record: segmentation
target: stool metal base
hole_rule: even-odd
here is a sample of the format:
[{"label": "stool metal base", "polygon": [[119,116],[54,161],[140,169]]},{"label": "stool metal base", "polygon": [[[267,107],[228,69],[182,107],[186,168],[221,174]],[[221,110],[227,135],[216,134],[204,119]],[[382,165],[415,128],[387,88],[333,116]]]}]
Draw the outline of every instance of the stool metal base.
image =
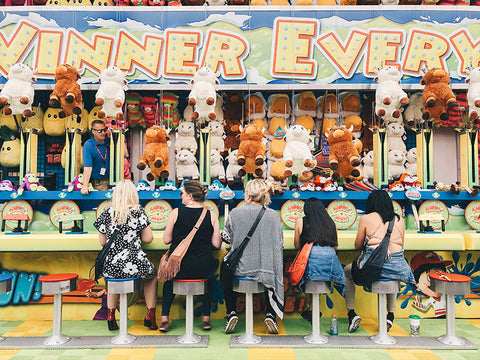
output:
[{"label": "stool metal base", "polygon": [[182,335],[177,337],[177,342],[183,344],[194,344],[198,343],[202,340],[201,336],[198,335],[194,333],[189,333],[191,334],[186,333]]},{"label": "stool metal base", "polygon": [[454,335],[452,335],[446,334],[438,338],[438,341],[444,344],[449,345],[456,345],[460,346],[465,344],[465,341],[461,338]]},{"label": "stool metal base", "polygon": [[329,339],[328,337],[320,334],[315,334],[314,333],[304,336],[305,343],[306,342],[310,344],[323,344],[328,343]]},{"label": "stool metal base", "polygon": [[136,337],[132,335],[127,332],[128,333],[122,334],[120,334],[112,338],[111,343],[114,344],[119,345],[123,345],[133,343],[136,339]]},{"label": "stool metal base", "polygon": [[393,337],[387,334],[378,333],[375,335],[370,337],[371,341],[377,344],[382,345],[392,345],[397,343],[397,340]]},{"label": "stool metal base", "polygon": [[57,334],[47,337],[43,343],[46,345],[51,346],[59,345],[67,343],[70,339],[70,338],[62,334]]},{"label": "stool metal base", "polygon": [[253,333],[249,333],[251,334],[246,334],[239,336],[237,340],[239,342],[238,343],[246,345],[253,344],[258,344],[262,342],[262,337],[259,336]]}]

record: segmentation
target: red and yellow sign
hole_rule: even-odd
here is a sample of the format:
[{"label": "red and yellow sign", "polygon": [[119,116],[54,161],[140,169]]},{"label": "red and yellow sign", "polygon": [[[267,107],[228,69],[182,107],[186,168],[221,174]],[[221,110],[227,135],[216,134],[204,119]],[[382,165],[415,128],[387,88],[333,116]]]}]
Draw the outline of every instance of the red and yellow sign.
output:
[{"label": "red and yellow sign", "polygon": [[295,228],[295,223],[298,218],[304,216],[303,211],[304,201],[300,200],[287,200],[282,206],[280,212],[281,220],[288,228],[293,229]]},{"label": "red and yellow sign", "polygon": [[150,220],[152,229],[158,230],[162,230],[166,227],[168,218],[172,210],[171,205],[167,202],[163,200],[152,200],[145,205],[145,211],[147,215]]},{"label": "red and yellow sign", "polygon": [[[446,225],[449,219],[449,214],[448,209],[445,204],[441,201],[437,200],[428,200],[423,202],[419,208],[419,216],[430,214],[439,215],[444,218],[444,222]],[[441,229],[442,225],[440,220],[429,220],[430,226],[435,230]]]},{"label": "red and yellow sign", "polygon": [[74,220],[66,220],[72,215],[80,215],[80,210],[78,206],[74,201],[70,200],[59,200],[51,207],[49,215],[50,221],[54,227],[59,228],[59,222],[62,221],[62,229],[66,230],[71,229],[74,225]]},{"label": "red and yellow sign", "polygon": [[469,226],[476,230],[480,230],[480,200],[475,200],[477,201],[473,201],[468,204],[465,210],[465,219]]},{"label": "red and yellow sign", "polygon": [[[7,203],[3,208],[2,213],[2,219],[6,215],[27,215],[29,219],[28,224],[30,224],[32,220],[33,216],[33,210],[31,205],[27,201],[23,200],[12,200]],[[18,220],[6,220],[5,224],[7,228],[12,229],[16,228],[18,224]]]},{"label": "red and yellow sign", "polygon": [[327,211],[330,216],[335,223],[338,229],[347,229],[351,227],[355,223],[357,216],[357,212],[355,206],[350,201],[346,200],[334,200],[328,205]]}]

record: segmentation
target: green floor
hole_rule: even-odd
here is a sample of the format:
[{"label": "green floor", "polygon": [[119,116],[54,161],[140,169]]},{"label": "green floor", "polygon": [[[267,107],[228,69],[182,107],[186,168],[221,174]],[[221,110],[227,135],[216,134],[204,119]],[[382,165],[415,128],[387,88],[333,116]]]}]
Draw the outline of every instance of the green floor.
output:
[{"label": "green floor", "polygon": [[[480,360],[480,350],[392,350],[374,349],[370,350],[314,349],[229,349],[230,336],[223,334],[224,320],[212,320],[212,330],[207,332],[200,329],[200,321],[196,320],[194,329],[196,333],[210,335],[208,348],[184,349],[167,348],[155,349],[104,349],[94,350],[90,349],[72,350],[0,350],[0,360],[9,359],[64,360],[129,359],[189,359],[202,360],[223,359],[227,360],[294,359],[308,360],[329,359],[341,360],[394,359],[408,360],[413,359]],[[6,336],[41,336],[50,334],[48,322],[28,321],[30,322],[0,322],[0,333]],[[107,329],[104,321],[64,321],[62,333],[73,336],[112,335]],[[480,346],[480,319],[467,320],[456,320],[456,335],[466,338]],[[279,326],[279,334],[302,335],[310,333],[310,324],[301,319],[285,319]],[[445,332],[445,319],[423,319],[421,323],[421,336],[442,336]],[[408,319],[397,319],[390,333],[393,336],[407,336],[409,328]],[[375,323],[373,319],[363,319],[360,329],[354,335],[366,335],[375,333]],[[130,331],[133,335],[151,334],[160,333],[144,329],[140,321],[129,321]],[[172,321],[172,329],[168,335],[182,334],[184,330],[184,320]],[[255,332],[261,335],[266,334],[262,320],[259,316],[255,321]],[[339,335],[347,335],[347,319],[339,319]],[[322,319],[322,333],[327,334],[330,319]],[[241,318],[237,326],[237,333],[241,333],[244,328],[244,323]]]}]

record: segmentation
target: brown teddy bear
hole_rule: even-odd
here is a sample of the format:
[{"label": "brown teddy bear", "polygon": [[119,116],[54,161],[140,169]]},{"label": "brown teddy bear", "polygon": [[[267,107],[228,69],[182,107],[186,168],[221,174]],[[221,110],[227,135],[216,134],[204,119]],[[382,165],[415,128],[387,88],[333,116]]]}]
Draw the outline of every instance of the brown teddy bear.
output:
[{"label": "brown teddy bear", "polygon": [[288,118],[290,115],[290,100],[287,94],[274,94],[269,97],[267,103],[268,101],[268,110],[267,117],[270,118],[275,117],[279,117]]},{"label": "brown teddy bear", "polygon": [[332,181],[338,181],[341,177],[345,178],[352,177],[356,178],[360,176],[360,171],[356,168],[360,163],[359,155],[353,143],[353,136],[350,130],[343,127],[336,127],[330,130],[327,141],[330,146],[330,153],[329,158],[330,168],[335,171],[332,175]]},{"label": "brown teddy bear", "polygon": [[165,129],[158,126],[152,126],[145,132],[145,149],[136,167],[141,170],[145,169],[148,164],[150,171],[146,177],[148,181],[152,181],[160,177],[166,179],[169,175],[169,151],[167,142],[171,139],[170,138]]},{"label": "brown teddy bear", "polygon": [[263,165],[266,152],[266,145],[262,142],[263,136],[262,130],[251,124],[245,127],[240,134],[240,142],[237,159],[239,165],[243,167],[239,170],[238,174],[241,178],[247,174],[253,174],[257,177],[263,177]]},{"label": "brown teddy bear", "polygon": [[62,111],[58,114],[62,119],[73,114],[80,115],[82,111],[82,95],[80,86],[77,82],[81,77],[76,68],[68,64],[62,64],[57,67],[55,73],[55,86],[53,91],[50,96],[49,104],[52,108],[61,105]]},{"label": "brown teddy bear", "polygon": [[245,100],[246,118],[247,121],[253,120],[259,118],[264,118],[266,115],[266,102],[262,94],[258,92],[247,96]]},{"label": "brown teddy bear", "polygon": [[421,85],[424,85],[423,98],[423,103],[424,111],[422,117],[425,121],[431,119],[435,122],[439,122],[448,120],[447,106],[454,106],[456,103],[456,98],[453,92],[449,86],[450,80],[448,72],[439,68],[433,68],[425,73],[421,81]]}]

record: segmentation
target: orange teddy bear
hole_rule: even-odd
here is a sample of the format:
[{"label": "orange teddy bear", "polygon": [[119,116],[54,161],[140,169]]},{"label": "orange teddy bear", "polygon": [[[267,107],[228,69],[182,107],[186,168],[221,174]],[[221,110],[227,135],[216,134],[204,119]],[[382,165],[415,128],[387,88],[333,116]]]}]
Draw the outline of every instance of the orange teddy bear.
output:
[{"label": "orange teddy bear", "polygon": [[253,174],[257,177],[263,177],[263,165],[266,152],[266,145],[262,142],[263,134],[262,130],[251,124],[243,129],[240,135],[240,143],[237,157],[238,165],[242,166],[238,173],[241,178],[247,174]]},{"label": "orange teddy bear", "polygon": [[137,165],[137,169],[144,170],[148,164],[151,171],[146,177],[148,181],[153,181],[159,177],[164,178],[168,178],[169,174],[169,151],[167,142],[170,138],[165,129],[158,126],[153,126],[146,130],[145,139],[145,149]]},{"label": "orange teddy bear", "polygon": [[449,86],[450,82],[450,78],[448,72],[439,68],[434,68],[426,72],[421,81],[421,84],[425,86],[423,93],[423,103],[424,111],[421,117],[425,120],[432,120],[437,123],[448,119],[447,106],[452,106],[456,104],[456,97]]},{"label": "orange teddy bear", "polygon": [[353,136],[350,130],[343,127],[336,127],[331,129],[327,140],[330,147],[330,152],[329,159],[330,167],[334,172],[331,177],[333,181],[338,181],[341,177],[345,178],[352,177],[356,178],[360,176],[360,171],[356,168],[360,163],[359,155],[353,143]]},{"label": "orange teddy bear", "polygon": [[49,105],[53,107],[57,107],[61,104],[62,110],[59,114],[60,119],[73,114],[80,115],[82,111],[82,96],[80,86],[77,82],[81,77],[76,68],[68,64],[62,64],[57,67],[55,73],[55,81],[56,83],[53,91],[50,96]]}]

